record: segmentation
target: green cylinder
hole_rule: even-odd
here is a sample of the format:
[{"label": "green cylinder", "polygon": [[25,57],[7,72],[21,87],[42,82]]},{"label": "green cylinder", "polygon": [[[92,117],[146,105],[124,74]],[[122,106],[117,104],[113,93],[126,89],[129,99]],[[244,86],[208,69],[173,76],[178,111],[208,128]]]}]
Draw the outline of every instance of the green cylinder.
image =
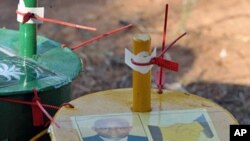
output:
[{"label": "green cylinder", "polygon": [[[32,24],[26,23],[25,24],[19,23],[19,27],[20,35],[19,34],[20,41],[19,56],[23,57],[27,57],[32,58],[32,56],[36,54],[36,46],[37,42],[36,35],[37,26],[36,24]],[[28,7],[37,7],[37,0],[24,0],[25,6]]]},{"label": "green cylinder", "polygon": [[[46,128],[43,126],[37,127],[33,126],[33,123],[32,110],[30,105],[26,105],[20,104],[1,101],[0,100],[0,105],[1,109],[0,116],[1,125],[0,127],[1,131],[0,136],[0,141],[27,141],[40,132]],[[67,85],[59,88],[55,90],[53,90],[42,92],[38,92],[38,94],[41,99],[41,103],[55,105],[55,106],[59,106],[63,103],[69,101],[70,91],[70,84]],[[15,95],[7,96],[4,98],[19,99],[17,100],[31,101],[34,95],[33,93],[27,93],[21,95],[19,94]],[[55,114],[56,110],[53,110],[45,108],[50,114],[52,116]],[[48,120],[46,116],[44,116],[44,121],[47,122]]]},{"label": "green cylinder", "polygon": [[[20,35],[18,31],[4,29],[0,29],[0,98],[5,98],[16,99],[31,102],[34,96],[33,91],[34,87],[38,90],[38,94],[41,99],[41,103],[58,106],[69,101],[71,92],[70,87],[72,80],[79,75],[82,70],[82,62],[78,55],[74,53],[71,49],[65,48],[61,48],[61,44],[42,36],[37,36],[37,54],[33,58],[21,57],[15,55],[19,53],[19,39]],[[0,99],[0,141],[27,141],[45,128],[44,126],[38,127],[33,126],[32,109],[30,105],[26,105],[7,102]],[[46,108],[45,109],[53,116],[56,111]],[[43,117],[48,121],[47,117]]]}]

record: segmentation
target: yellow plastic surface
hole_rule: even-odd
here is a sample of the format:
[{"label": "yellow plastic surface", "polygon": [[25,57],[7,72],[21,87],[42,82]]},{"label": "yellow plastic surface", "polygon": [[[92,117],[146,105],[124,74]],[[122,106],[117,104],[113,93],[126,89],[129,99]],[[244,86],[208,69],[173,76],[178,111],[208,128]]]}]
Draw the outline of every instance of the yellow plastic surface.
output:
[{"label": "yellow plastic surface", "polygon": [[[73,127],[71,122],[70,117],[75,116],[92,115],[96,115],[112,113],[127,113],[132,112],[131,108],[132,104],[132,88],[126,89],[119,89],[104,91],[99,92],[83,96],[70,102],[76,107],[74,109],[66,108],[64,107],[58,111],[54,119],[60,124],[61,128],[58,128],[52,124],[52,131],[51,136],[53,141],[80,141],[77,131]],[[152,111],[159,111],[180,110],[200,108],[206,109],[211,119],[219,137],[220,141],[229,141],[229,124],[238,124],[237,120],[226,110],[220,106],[213,102],[207,99],[191,94],[175,91],[164,91],[163,94],[157,94],[157,90],[151,89],[151,107]]]}]

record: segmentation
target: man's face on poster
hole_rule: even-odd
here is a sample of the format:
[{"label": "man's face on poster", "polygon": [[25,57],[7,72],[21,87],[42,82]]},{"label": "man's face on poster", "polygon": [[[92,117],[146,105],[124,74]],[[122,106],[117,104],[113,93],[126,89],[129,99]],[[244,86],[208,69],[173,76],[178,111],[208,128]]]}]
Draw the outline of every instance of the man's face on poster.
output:
[{"label": "man's face on poster", "polygon": [[99,134],[97,135],[101,136],[105,138],[114,139],[119,139],[123,138],[127,136],[131,130],[131,128],[128,123],[121,122],[117,121],[105,121],[107,122],[103,123],[101,127],[100,127],[95,128],[95,131]]}]

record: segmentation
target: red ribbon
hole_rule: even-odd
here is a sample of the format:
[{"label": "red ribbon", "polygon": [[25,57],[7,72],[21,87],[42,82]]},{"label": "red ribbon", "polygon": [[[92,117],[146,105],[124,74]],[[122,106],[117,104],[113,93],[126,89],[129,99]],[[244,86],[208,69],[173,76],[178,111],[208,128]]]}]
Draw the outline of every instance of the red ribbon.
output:
[{"label": "red ribbon", "polygon": [[118,28],[115,29],[105,33],[99,35],[95,37],[81,43],[71,48],[73,50],[74,50],[81,47],[93,42],[98,40],[104,37],[106,37],[110,35],[123,30],[133,26],[132,24],[128,24],[128,25]]},{"label": "red ribbon", "polygon": [[174,40],[168,47],[163,50],[162,51],[158,57],[154,57],[148,62],[144,63],[136,62],[132,59],[131,60],[132,63],[139,66],[145,66],[154,64],[155,65],[159,66],[161,69],[159,70],[161,70],[157,76],[158,78],[157,77],[158,82],[157,80],[158,93],[162,93],[163,86],[162,81],[163,79],[162,70],[163,72],[162,68],[163,68],[177,72],[178,72],[179,68],[179,64],[175,62],[164,59],[163,56],[167,51],[169,49],[180,39],[187,34],[185,33],[187,32],[184,33]]},{"label": "red ribbon", "polygon": [[145,66],[150,65],[154,64],[152,65],[156,65],[160,67],[161,67],[174,71],[178,72],[179,68],[179,67],[178,63],[171,61],[166,60],[160,57],[153,57],[149,62],[143,63],[135,62],[132,58],[131,61],[132,63],[139,66]]},{"label": "red ribbon", "polygon": [[83,29],[87,30],[96,31],[96,28],[92,27],[85,26],[71,23],[58,20],[51,19],[47,18],[45,18],[38,16],[33,13],[27,12],[29,13],[24,13],[17,11],[16,12],[16,13],[23,16],[23,20],[22,23],[24,24],[29,21],[29,20],[33,18],[34,19],[43,21],[48,22],[59,24],[72,27],[77,28]]},{"label": "red ribbon", "polygon": [[[32,109],[33,121],[33,125],[36,126],[40,126],[44,125],[43,115],[43,111],[36,105],[32,105]],[[37,102],[41,103],[41,99],[38,97],[37,90],[35,89],[32,91],[34,92],[34,96],[32,100],[33,103],[37,103]]]},{"label": "red ribbon", "polygon": [[33,97],[32,102],[20,100],[8,98],[4,98],[0,97],[0,101],[4,101],[9,102],[21,104],[30,105],[32,106],[33,124],[35,126],[40,126],[44,125],[43,122],[43,113],[51,120],[47,123],[52,122],[58,127],[60,127],[48,113],[43,107],[50,108],[55,110],[59,110],[63,106],[67,108],[74,108],[74,106],[72,104],[68,103],[64,103],[59,107],[51,105],[45,104],[41,104],[41,100],[38,95],[36,89],[34,89],[34,99]]},{"label": "red ribbon", "polygon": [[[163,32],[162,45],[162,52],[165,48],[165,42],[167,33],[167,29],[168,13],[168,4],[166,4],[165,7],[165,11],[164,26]],[[157,85],[158,87],[158,93],[162,93],[163,85],[164,82],[163,81],[164,74],[163,73],[163,69],[164,68],[160,67],[159,72],[159,77],[158,75],[159,81]],[[163,58],[165,57],[161,56],[159,57]]]},{"label": "red ribbon", "polygon": [[29,12],[23,15],[23,19],[22,24],[24,24],[30,20],[31,18],[35,18],[35,15],[32,13]]}]

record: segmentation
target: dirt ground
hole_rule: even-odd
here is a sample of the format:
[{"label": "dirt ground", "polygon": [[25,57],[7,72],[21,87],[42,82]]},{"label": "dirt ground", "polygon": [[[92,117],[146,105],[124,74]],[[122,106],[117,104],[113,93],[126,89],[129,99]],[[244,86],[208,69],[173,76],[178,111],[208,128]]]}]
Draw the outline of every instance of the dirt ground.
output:
[{"label": "dirt ground", "polygon": [[[88,45],[75,51],[81,58],[85,60],[85,66],[84,70],[81,74],[73,83],[72,90],[73,88],[72,98],[98,91],[116,88],[120,88],[131,87],[131,71],[124,63],[124,48],[131,48],[131,37],[137,33],[149,33],[152,38],[152,47],[161,48],[165,3],[169,2],[169,10],[167,44],[185,31],[189,34],[168,51],[167,56],[180,64],[180,70],[178,73],[166,71],[166,82],[165,86],[169,89],[181,89],[210,99],[218,103],[230,111],[238,120],[242,124],[250,124],[250,47],[250,0],[168,0],[96,0],[39,0],[39,5],[45,7],[45,17],[57,19],[95,27],[98,29],[96,32],[84,31],[49,23],[45,23],[39,26],[39,34],[65,44],[71,47],[90,38],[110,30],[124,25],[128,23],[134,24],[133,28],[113,35],[94,43]],[[15,12],[17,4],[17,0],[0,0],[0,27],[4,27],[14,29],[18,29]]]}]

